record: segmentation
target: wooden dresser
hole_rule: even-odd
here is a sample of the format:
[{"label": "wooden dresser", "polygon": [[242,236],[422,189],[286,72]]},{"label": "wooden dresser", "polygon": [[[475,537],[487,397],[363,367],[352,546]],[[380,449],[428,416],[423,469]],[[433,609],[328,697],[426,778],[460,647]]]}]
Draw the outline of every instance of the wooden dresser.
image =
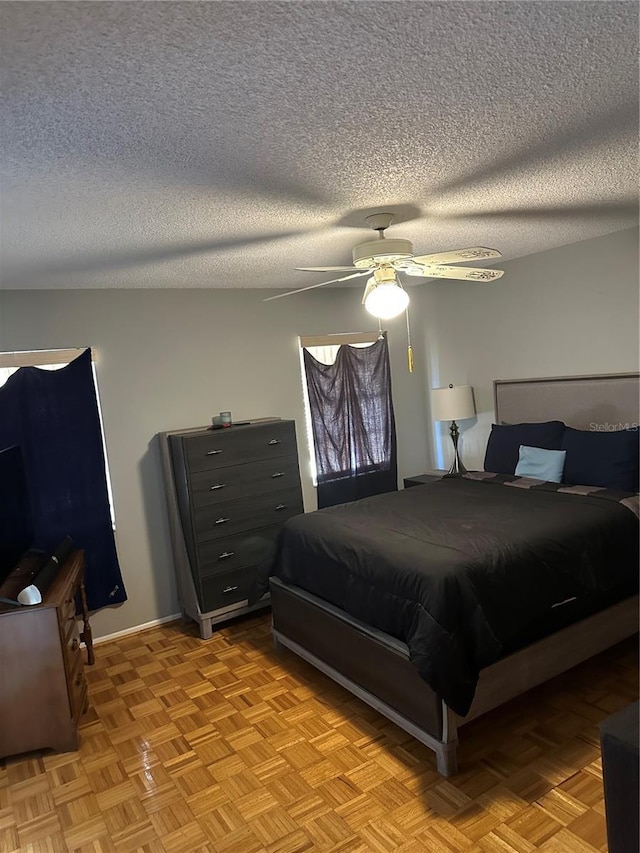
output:
[{"label": "wooden dresser", "polygon": [[[0,612],[0,757],[46,748],[64,752],[77,749],[79,718],[88,706],[87,689],[80,643],[85,638],[89,661],[93,663],[93,651],[84,595],[83,574],[84,565],[83,552],[76,550],[68,557],[39,605],[17,606],[2,605]],[[76,614],[76,596],[79,592],[83,605],[84,629],[82,636]]]},{"label": "wooden dresser", "polygon": [[247,599],[257,568],[274,553],[278,530],[286,519],[303,511],[294,420],[265,419],[257,422],[214,430],[203,428],[161,434],[174,560],[182,613],[199,623],[201,636],[206,639],[212,635],[212,625],[269,603],[266,598],[249,608]]}]

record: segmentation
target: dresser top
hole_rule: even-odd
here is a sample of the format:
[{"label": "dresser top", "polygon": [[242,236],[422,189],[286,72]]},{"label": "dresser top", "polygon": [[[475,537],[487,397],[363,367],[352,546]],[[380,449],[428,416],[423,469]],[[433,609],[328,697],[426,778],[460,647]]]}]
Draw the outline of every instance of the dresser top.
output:
[{"label": "dresser top", "polygon": [[287,423],[292,422],[292,419],[285,419],[274,417],[260,418],[233,423],[228,427],[216,427],[215,429],[210,426],[203,426],[167,431],[159,434],[165,436],[183,435],[186,436],[212,434],[218,435],[234,433],[265,425],[277,423]]}]

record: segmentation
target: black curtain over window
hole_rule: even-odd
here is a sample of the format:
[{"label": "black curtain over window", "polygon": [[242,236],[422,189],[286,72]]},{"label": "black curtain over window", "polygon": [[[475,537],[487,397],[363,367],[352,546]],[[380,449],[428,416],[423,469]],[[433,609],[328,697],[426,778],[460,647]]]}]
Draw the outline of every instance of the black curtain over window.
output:
[{"label": "black curtain over window", "polygon": [[85,550],[85,584],[89,609],[125,601],[127,597],[122,580],[115,545],[110,513],[100,421],[93,377],[90,349],[63,368],[53,371],[24,366],[11,375],[0,391],[0,448],[16,445],[21,446],[33,518],[34,547],[53,551],[65,536],[70,536],[77,547]]},{"label": "black curtain over window", "polygon": [[310,408],[318,482],[318,509],[397,489],[397,468],[395,428],[387,341],[385,337],[372,345],[364,347],[340,346],[334,364],[327,365],[318,361],[305,349],[303,353]]}]

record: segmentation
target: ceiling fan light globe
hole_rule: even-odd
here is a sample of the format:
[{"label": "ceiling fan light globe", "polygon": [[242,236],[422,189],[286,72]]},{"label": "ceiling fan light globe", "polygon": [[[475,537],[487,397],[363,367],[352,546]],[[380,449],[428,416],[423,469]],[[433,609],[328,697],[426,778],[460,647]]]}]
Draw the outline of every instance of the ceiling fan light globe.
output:
[{"label": "ceiling fan light globe", "polygon": [[376,285],[375,279],[371,278],[368,282],[372,287],[365,299],[364,305],[366,310],[375,317],[386,320],[394,318],[406,310],[409,302],[409,296],[401,286],[395,283],[385,283]]}]

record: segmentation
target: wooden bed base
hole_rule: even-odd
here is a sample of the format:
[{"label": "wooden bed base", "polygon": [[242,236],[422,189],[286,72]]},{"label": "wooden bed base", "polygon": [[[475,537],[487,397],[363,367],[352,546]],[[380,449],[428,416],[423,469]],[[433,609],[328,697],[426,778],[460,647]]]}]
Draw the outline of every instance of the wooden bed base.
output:
[{"label": "wooden bed base", "polygon": [[482,671],[474,700],[468,715],[463,718],[452,712],[419,675],[409,659],[409,651],[405,644],[356,620],[337,608],[298,588],[271,578],[271,593],[274,642],[291,650],[434,751],[438,770],[443,776],[453,776],[457,771],[458,728],[537,685],[565,671],[637,632],[639,599],[636,595],[565,628],[499,661]]}]

